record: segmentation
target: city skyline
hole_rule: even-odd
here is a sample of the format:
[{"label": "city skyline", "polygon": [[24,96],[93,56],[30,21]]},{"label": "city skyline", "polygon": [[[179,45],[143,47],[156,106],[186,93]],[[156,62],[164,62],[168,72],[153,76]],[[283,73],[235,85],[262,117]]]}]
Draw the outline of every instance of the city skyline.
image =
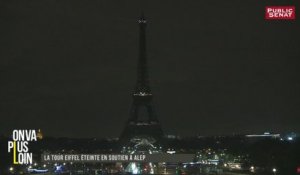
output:
[{"label": "city skyline", "polygon": [[[149,23],[147,27],[147,51],[150,79],[157,115],[165,133],[185,136],[206,135],[221,135],[273,132],[300,132],[299,123],[299,95],[298,91],[300,83],[299,75],[299,42],[298,21],[264,21],[264,12],[265,2],[251,1],[214,4],[210,2],[193,2],[184,5],[178,1],[148,3],[142,6]],[[20,3],[5,2],[1,13],[3,17],[1,22],[5,27],[1,28],[1,58],[0,65],[2,85],[0,89],[1,93],[1,106],[0,115],[5,119],[2,125],[0,134],[8,134],[14,129],[40,128],[46,136],[69,137],[119,137],[129,117],[132,100],[131,94],[136,80],[136,66],[138,55],[138,27],[137,20],[141,11],[141,4],[136,1],[126,8],[122,2],[117,3],[104,1],[84,3],[80,1],[64,2],[49,2],[43,4],[36,1],[24,4]],[[238,8],[242,5],[247,5],[247,10]],[[158,3],[162,9],[155,8]]]}]

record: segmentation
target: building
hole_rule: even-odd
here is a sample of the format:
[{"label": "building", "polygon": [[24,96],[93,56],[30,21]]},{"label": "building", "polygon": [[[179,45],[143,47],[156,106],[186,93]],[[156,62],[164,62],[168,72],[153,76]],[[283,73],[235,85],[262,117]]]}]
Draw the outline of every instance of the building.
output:
[{"label": "building", "polygon": [[138,21],[139,25],[139,53],[137,71],[137,78],[136,85],[134,91],[132,95],[133,101],[130,113],[130,117],[127,122],[125,127],[120,137],[120,145],[123,152],[136,152],[134,151],[145,152],[149,151],[151,152],[157,150],[160,146],[160,142],[163,137],[163,132],[160,124],[155,113],[152,100],[153,99],[153,95],[150,88],[148,70],[147,65],[146,42],[146,29],[147,23],[146,19],[142,13]]}]

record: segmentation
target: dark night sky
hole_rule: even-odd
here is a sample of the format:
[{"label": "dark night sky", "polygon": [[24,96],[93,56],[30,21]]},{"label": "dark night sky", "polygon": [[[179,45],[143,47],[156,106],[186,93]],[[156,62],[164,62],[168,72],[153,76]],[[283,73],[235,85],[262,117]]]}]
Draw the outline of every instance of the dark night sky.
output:
[{"label": "dark night sky", "polygon": [[[266,131],[281,132],[291,131],[300,132],[300,93],[300,68],[300,28],[299,21],[264,21],[264,9],[266,5],[296,5],[296,11],[300,6],[300,1],[240,0],[187,0],[150,1],[142,3],[138,1],[129,1],[77,0],[30,0],[15,1],[5,0],[0,2],[0,105],[0,134],[9,134],[14,128],[41,128],[46,136],[95,137],[118,137],[127,121],[132,100],[131,94],[136,80],[136,68],[138,52],[138,28],[137,19],[143,7],[148,20],[147,37],[150,79],[157,114],[165,132],[183,135],[208,135],[240,133],[258,133]],[[300,14],[295,14],[298,19]]]}]

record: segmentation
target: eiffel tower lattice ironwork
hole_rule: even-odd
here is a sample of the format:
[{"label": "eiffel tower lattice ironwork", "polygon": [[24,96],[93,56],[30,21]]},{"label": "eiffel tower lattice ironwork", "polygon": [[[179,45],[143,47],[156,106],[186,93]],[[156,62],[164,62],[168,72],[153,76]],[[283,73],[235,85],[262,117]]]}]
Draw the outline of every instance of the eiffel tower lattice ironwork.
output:
[{"label": "eiffel tower lattice ironwork", "polygon": [[134,142],[134,140],[148,139],[151,143],[156,142],[160,140],[163,136],[163,132],[160,124],[155,114],[154,108],[152,102],[153,97],[149,83],[149,78],[147,66],[146,43],[146,30],[147,22],[143,14],[142,14],[139,20],[138,19],[140,32],[139,35],[139,55],[137,71],[137,80],[135,88],[133,94],[133,100],[132,107],[130,113],[130,117],[121,135],[120,139],[125,145],[129,142]]}]

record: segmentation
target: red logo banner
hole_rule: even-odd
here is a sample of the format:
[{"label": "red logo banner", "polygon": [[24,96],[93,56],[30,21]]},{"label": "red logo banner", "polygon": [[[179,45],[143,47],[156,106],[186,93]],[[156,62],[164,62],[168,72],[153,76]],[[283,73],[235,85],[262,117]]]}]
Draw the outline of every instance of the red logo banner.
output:
[{"label": "red logo banner", "polygon": [[265,19],[270,20],[294,20],[295,18],[295,6],[266,6],[265,9]]}]

